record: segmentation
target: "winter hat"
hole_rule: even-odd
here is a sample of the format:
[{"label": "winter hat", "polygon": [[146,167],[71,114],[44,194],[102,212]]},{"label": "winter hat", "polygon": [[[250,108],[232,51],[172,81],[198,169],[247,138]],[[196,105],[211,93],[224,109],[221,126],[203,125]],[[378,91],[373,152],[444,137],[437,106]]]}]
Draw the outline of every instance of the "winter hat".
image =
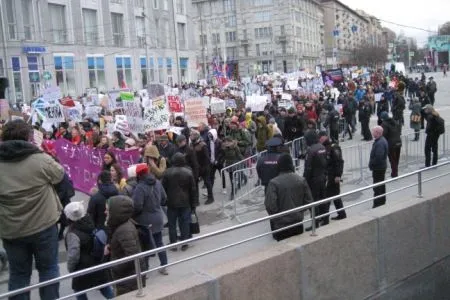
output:
[{"label": "winter hat", "polygon": [[373,135],[374,139],[376,139],[380,138],[383,134],[383,127],[379,126],[376,126],[372,128],[372,137]]},{"label": "winter hat", "polygon": [[179,144],[184,141],[186,141],[186,137],[182,134],[180,135],[178,135],[176,139],[176,143]]},{"label": "winter hat", "polygon": [[81,219],[86,215],[86,211],[82,202],[75,201],[66,205],[64,209],[64,213],[67,218],[68,219],[74,222],[75,222]]},{"label": "winter hat", "polygon": [[295,113],[295,109],[291,107],[291,108],[288,109],[288,113],[290,114]]},{"label": "winter hat", "polygon": [[136,172],[137,166],[138,165],[130,165],[132,166],[128,167],[127,172],[128,178],[133,178],[137,176]]},{"label": "winter hat", "polygon": [[128,138],[127,140],[126,138],[125,144],[130,146],[131,147],[132,147],[136,145],[136,141],[134,139],[130,138]]},{"label": "winter hat", "polygon": [[278,171],[281,172],[295,172],[295,170],[292,158],[290,154],[284,153],[278,159],[277,163]]},{"label": "winter hat", "polygon": [[385,120],[389,118],[389,114],[385,111],[384,111],[380,113],[380,118],[381,120]]},{"label": "winter hat", "polygon": [[144,156],[147,157],[158,159],[159,159],[160,155],[159,151],[157,147],[158,146],[152,145],[147,145],[145,149]]},{"label": "winter hat", "polygon": [[190,133],[190,137],[192,141],[195,141],[199,139],[200,138],[200,134],[199,131],[192,129]]},{"label": "winter hat", "polygon": [[136,167],[136,174],[138,177],[144,175],[148,173],[149,171],[148,165],[144,163],[140,163],[142,164],[137,164]]}]

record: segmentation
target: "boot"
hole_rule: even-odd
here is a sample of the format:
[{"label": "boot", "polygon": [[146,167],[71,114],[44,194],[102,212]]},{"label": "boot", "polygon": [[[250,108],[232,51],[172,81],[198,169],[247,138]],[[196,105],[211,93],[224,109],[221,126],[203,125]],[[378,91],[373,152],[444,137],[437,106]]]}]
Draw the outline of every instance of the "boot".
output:
[{"label": "boot", "polygon": [[212,197],[208,197],[207,202],[206,200],[205,205],[208,205],[213,203],[214,202],[214,198]]}]

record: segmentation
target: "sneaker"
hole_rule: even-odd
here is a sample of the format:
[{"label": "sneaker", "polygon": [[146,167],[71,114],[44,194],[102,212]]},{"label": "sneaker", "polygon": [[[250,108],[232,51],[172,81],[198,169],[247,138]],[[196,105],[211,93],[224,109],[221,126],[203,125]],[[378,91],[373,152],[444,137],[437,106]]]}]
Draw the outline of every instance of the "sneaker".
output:
[{"label": "sneaker", "polygon": [[205,203],[205,205],[208,205],[213,203],[214,201],[214,199],[213,198],[209,198]]},{"label": "sneaker", "polygon": [[158,272],[162,275],[169,275],[169,274],[166,268],[165,267],[163,268],[158,270]]},{"label": "sneaker", "polygon": [[189,245],[187,244],[181,246],[181,251],[186,251],[189,247]]}]

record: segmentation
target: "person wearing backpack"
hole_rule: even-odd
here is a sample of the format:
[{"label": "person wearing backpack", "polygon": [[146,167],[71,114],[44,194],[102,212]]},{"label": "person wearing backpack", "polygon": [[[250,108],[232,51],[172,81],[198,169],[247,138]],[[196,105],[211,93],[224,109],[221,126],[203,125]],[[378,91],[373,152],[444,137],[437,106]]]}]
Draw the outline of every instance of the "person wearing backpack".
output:
[{"label": "person wearing backpack", "polygon": [[[82,202],[70,202],[64,209],[64,213],[68,221],[68,230],[65,239],[65,244],[67,251],[67,268],[70,273],[78,271],[101,264],[102,260],[97,259],[93,253],[95,238],[94,234],[95,228],[93,221],[87,214]],[[72,288],[74,292],[78,292],[107,283],[108,281],[107,268],[99,271],[72,278]],[[99,290],[106,299],[112,299],[114,295],[112,288],[108,286]],[[88,299],[86,293],[76,296],[76,300],[81,300]]]},{"label": "person wearing backpack", "polygon": [[425,152],[425,166],[428,167],[431,165],[431,151],[433,154],[432,165],[436,165],[438,160],[438,141],[441,134],[445,133],[445,121],[441,118],[439,114],[432,105],[429,104],[424,107],[424,111],[425,117],[427,121],[426,131]]},{"label": "person wearing backpack", "polygon": [[[164,246],[162,236],[162,232],[164,224],[164,215],[162,207],[167,205],[167,195],[161,183],[155,178],[153,174],[149,173],[149,167],[145,164],[138,164],[136,168],[136,172],[138,183],[132,195],[134,209],[133,220],[139,225],[143,225],[150,228],[157,248]],[[161,266],[164,266],[168,264],[166,251],[162,251],[158,253]],[[158,271],[163,275],[168,275],[167,269],[163,268]]]}]

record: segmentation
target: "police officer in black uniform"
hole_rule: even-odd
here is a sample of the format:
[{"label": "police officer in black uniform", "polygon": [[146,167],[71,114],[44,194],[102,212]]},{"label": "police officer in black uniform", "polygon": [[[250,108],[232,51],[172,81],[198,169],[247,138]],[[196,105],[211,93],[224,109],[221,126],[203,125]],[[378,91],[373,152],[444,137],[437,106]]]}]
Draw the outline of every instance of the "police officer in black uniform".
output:
[{"label": "police officer in black uniform", "polygon": [[278,159],[283,152],[281,148],[283,145],[283,140],[278,137],[273,137],[266,142],[266,148],[269,150],[258,159],[256,167],[259,179],[261,183],[265,190],[271,179],[275,178],[278,174]]},{"label": "police officer in black uniform", "polygon": [[[318,135],[320,136],[320,141],[326,149],[327,153],[327,173],[326,196],[327,198],[341,194],[340,193],[340,185],[343,172],[344,162],[342,155],[342,151],[340,146],[336,143],[332,143],[326,133],[327,132],[322,132]],[[346,218],[346,214],[345,210],[341,210],[337,212],[338,216],[331,219],[335,220],[340,220]],[[341,197],[333,201],[336,209],[340,209],[343,208],[343,203]],[[329,216],[322,218],[322,224],[325,225],[329,223]],[[329,212],[330,203],[327,203],[324,207],[323,212]]]},{"label": "police officer in black uniform", "polygon": [[[319,141],[319,137],[316,131],[310,130],[305,133],[305,142],[308,147],[305,158],[304,178],[305,178],[311,190],[312,196],[315,202],[326,198],[326,179],[327,157],[327,153],[325,148]],[[325,205],[322,205],[315,207],[315,215],[318,216],[325,213]],[[319,227],[320,220],[316,218],[316,227]],[[311,230],[311,228],[307,228],[306,231]]]}]

